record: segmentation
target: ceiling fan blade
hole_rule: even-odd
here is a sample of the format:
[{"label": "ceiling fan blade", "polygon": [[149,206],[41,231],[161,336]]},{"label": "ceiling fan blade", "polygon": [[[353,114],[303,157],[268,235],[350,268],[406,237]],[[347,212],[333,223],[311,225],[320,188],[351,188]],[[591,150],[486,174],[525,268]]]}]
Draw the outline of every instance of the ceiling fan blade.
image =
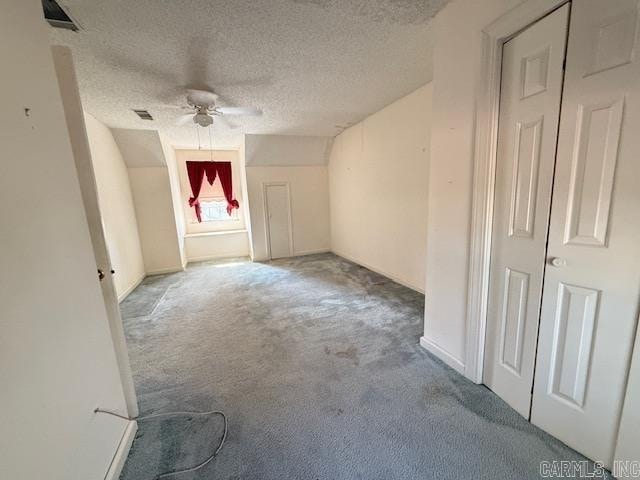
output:
[{"label": "ceiling fan blade", "polygon": [[179,126],[180,126],[188,124],[189,122],[193,123],[194,114],[193,113],[189,113],[189,114],[182,115],[176,119],[175,124]]},{"label": "ceiling fan blade", "polygon": [[159,108],[162,108],[176,110],[180,110],[193,112],[194,110],[195,109],[191,106],[187,105],[178,105],[168,104],[170,105],[164,104],[159,104],[155,105]]},{"label": "ceiling fan blade", "polygon": [[213,105],[219,96],[213,92],[193,89],[189,89],[187,92],[187,98],[188,102],[194,105],[204,106]]},{"label": "ceiling fan blade", "polygon": [[258,116],[262,115],[262,111],[260,109],[252,107],[217,107],[216,110],[219,113],[223,115],[246,116]]},{"label": "ceiling fan blade", "polygon": [[217,117],[221,123],[231,130],[234,130],[238,128],[238,125],[235,124],[229,121],[229,119],[228,119],[221,115],[222,116]]}]

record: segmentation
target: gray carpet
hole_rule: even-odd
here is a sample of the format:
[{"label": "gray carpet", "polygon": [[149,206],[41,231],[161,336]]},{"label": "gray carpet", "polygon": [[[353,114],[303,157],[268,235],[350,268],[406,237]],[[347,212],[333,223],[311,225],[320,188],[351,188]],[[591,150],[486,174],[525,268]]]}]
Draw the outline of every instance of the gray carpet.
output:
[{"label": "gray carpet", "polygon": [[[325,254],[255,264],[244,260],[194,264],[182,273],[148,278],[121,304],[141,414],[179,410],[224,410],[229,420],[229,436],[219,456],[200,472],[173,477],[181,479],[293,479],[316,480],[359,479],[539,479],[540,460],[584,460],[578,454],[531,425],[486,388],[471,383],[425,352],[418,344],[423,326],[424,296],[332,254]],[[125,480],[151,480],[160,472],[189,466],[204,460],[218,443],[222,430],[221,417],[205,419],[183,418],[142,422],[121,478]]]}]

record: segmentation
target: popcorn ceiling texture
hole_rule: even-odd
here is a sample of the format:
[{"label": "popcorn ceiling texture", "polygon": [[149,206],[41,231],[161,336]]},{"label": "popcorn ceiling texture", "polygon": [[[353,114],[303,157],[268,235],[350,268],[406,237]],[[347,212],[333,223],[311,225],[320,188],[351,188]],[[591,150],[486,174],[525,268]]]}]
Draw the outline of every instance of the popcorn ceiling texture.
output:
[{"label": "popcorn ceiling texture", "polygon": [[[233,118],[217,120],[213,129],[213,145],[218,148],[238,146],[243,133],[331,136],[431,80],[432,18],[448,0],[177,0],[162,2],[155,0],[61,0],[82,29],[77,33],[51,28],[52,43],[70,46],[73,52],[85,109],[110,127],[160,130],[174,146],[192,148],[198,145],[195,125],[176,127],[173,120],[185,113],[184,91],[186,87],[212,89],[221,95],[219,104],[229,106],[254,106],[264,110],[264,116],[255,118]],[[148,109],[155,119],[151,122],[140,120],[130,109]],[[201,145],[208,148],[209,134],[201,129]]]},{"label": "popcorn ceiling texture", "polygon": [[293,0],[295,3],[313,5],[324,8],[334,8],[345,9],[354,14],[365,17],[377,22],[382,22],[406,24],[417,24],[424,23],[430,20],[448,0],[433,1],[405,0],[358,0],[347,1],[341,0]]}]

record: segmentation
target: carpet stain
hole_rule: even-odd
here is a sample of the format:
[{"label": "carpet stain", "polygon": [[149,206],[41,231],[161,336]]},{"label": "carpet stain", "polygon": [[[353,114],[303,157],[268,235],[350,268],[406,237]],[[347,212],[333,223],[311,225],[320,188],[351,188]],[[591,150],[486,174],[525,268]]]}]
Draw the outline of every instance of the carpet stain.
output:
[{"label": "carpet stain", "polygon": [[328,411],[330,415],[337,417],[338,417],[344,414],[344,410],[342,408],[334,407],[329,407]]},{"label": "carpet stain", "polygon": [[360,362],[357,347],[351,345],[344,351],[339,351],[335,353],[335,356],[339,358],[351,360],[355,366],[359,366]]}]

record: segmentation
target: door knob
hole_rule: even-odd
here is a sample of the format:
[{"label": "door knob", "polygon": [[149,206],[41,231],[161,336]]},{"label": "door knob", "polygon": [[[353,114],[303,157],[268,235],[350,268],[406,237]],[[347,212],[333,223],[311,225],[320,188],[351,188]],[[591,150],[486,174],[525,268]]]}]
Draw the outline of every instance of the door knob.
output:
[{"label": "door knob", "polygon": [[567,261],[565,259],[558,257],[554,257],[550,259],[550,264],[555,267],[564,267],[567,265]]},{"label": "door knob", "polygon": [[101,282],[103,280],[105,276],[104,272],[100,269],[98,269],[98,277]]}]

